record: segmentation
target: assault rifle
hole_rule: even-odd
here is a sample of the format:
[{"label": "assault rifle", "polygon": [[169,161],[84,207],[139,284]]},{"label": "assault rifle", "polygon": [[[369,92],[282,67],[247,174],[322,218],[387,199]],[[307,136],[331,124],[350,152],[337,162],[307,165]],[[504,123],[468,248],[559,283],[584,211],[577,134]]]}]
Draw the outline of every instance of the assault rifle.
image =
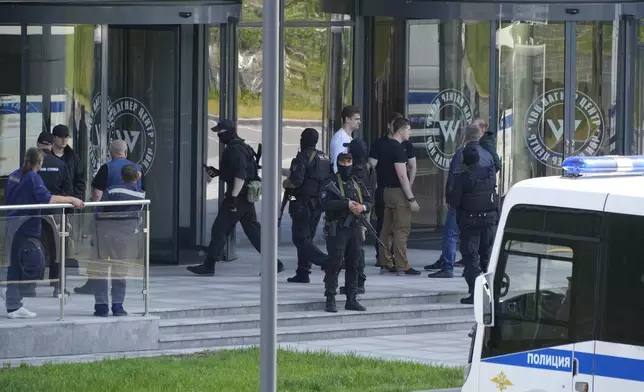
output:
[{"label": "assault rifle", "polygon": [[[382,247],[386,248],[386,246],[379,238],[376,231],[371,224],[363,214],[355,215],[352,212],[347,218],[345,223],[351,219],[357,219],[358,223],[364,226],[369,232],[378,242]],[[329,191],[336,196],[341,199],[350,201],[350,199],[346,197],[343,197],[339,189],[336,184],[331,181],[325,186],[325,190]]]},{"label": "assault rifle", "polygon": [[260,169],[262,168],[260,164],[259,163],[261,158],[262,152],[262,145],[263,144],[259,143],[257,152],[255,154],[255,161],[257,165],[258,169]]},{"label": "assault rifle", "polygon": [[280,209],[280,213],[278,219],[278,227],[280,227],[282,218],[286,204],[289,202],[295,190],[295,188],[286,188],[284,191],[283,197],[281,203]]}]

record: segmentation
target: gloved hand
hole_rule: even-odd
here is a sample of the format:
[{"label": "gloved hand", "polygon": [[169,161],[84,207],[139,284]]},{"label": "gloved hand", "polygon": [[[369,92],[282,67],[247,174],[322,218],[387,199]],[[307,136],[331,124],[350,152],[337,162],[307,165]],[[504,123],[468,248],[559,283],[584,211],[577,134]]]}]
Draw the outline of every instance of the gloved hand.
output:
[{"label": "gloved hand", "polygon": [[205,169],[207,173],[210,178],[214,178],[218,176],[219,176],[220,173],[218,169],[217,169],[212,166],[204,166]]},{"label": "gloved hand", "polygon": [[224,198],[223,205],[231,210],[236,210],[237,208],[237,202],[238,198],[236,197],[231,196],[227,196]]}]

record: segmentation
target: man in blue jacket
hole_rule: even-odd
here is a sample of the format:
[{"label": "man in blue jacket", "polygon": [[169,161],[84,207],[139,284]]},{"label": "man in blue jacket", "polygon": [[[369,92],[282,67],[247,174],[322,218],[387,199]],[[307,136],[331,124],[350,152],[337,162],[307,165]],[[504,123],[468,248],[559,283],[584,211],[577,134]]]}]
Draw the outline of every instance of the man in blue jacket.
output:
[{"label": "man in blue jacket", "polygon": [[[126,280],[128,265],[134,263],[139,260],[140,236],[138,228],[141,216],[142,205],[128,205],[126,206],[108,206],[99,208],[96,216],[98,261],[93,267],[97,274],[96,279],[92,285],[95,298],[95,316],[102,317],[107,317],[109,312],[108,283],[108,273],[111,268],[111,292],[112,304],[111,308],[113,316],[126,316],[127,314],[123,307],[126,289]],[[139,187],[140,173],[136,165],[125,165],[121,170],[121,184],[109,187],[102,194],[101,201],[145,200],[145,194]]]},{"label": "man in blue jacket", "polygon": [[[121,171],[127,165],[132,165],[137,169],[140,174],[137,183],[141,190],[145,190],[144,178],[141,167],[137,164],[127,159],[127,146],[125,142],[117,139],[111,142],[110,147],[110,152],[112,159],[108,163],[101,165],[92,182],[92,201],[97,201],[102,200],[103,193],[109,188],[118,185],[122,184]],[[92,294],[93,290],[91,286],[92,281],[88,280],[83,286],[74,288],[74,292],[78,294]]]}]

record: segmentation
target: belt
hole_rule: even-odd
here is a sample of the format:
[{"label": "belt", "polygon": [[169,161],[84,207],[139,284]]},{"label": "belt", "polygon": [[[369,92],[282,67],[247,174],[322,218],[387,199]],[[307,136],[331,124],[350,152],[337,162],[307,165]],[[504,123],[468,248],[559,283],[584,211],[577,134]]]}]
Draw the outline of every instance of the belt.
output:
[{"label": "belt", "polygon": [[389,189],[401,188],[401,186],[399,185],[385,185],[383,186],[382,187],[382,188]]}]

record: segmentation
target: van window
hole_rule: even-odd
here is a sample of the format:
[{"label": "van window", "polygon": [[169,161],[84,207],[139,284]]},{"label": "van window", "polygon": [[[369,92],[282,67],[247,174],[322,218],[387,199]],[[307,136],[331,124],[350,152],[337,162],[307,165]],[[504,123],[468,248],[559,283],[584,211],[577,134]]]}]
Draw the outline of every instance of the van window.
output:
[{"label": "van window", "polygon": [[608,214],[607,249],[607,254],[605,270],[605,291],[603,309],[601,340],[627,344],[644,345],[644,217],[619,214]]},{"label": "van window", "polygon": [[[567,344],[592,337],[594,329],[594,308],[595,284],[583,284],[589,280],[595,279],[598,262],[599,239],[594,235],[599,232],[599,228],[595,229],[575,227],[575,221],[587,225],[595,220],[601,224],[601,217],[595,213],[583,213],[561,210],[549,211],[540,207],[533,209],[523,206],[510,212],[508,222],[517,223],[504,229],[502,247],[495,272],[495,326],[486,330],[486,338],[482,354],[483,358]],[[524,217],[538,223],[540,230],[528,230]],[[592,238],[583,238],[580,234],[591,234]]]}]

